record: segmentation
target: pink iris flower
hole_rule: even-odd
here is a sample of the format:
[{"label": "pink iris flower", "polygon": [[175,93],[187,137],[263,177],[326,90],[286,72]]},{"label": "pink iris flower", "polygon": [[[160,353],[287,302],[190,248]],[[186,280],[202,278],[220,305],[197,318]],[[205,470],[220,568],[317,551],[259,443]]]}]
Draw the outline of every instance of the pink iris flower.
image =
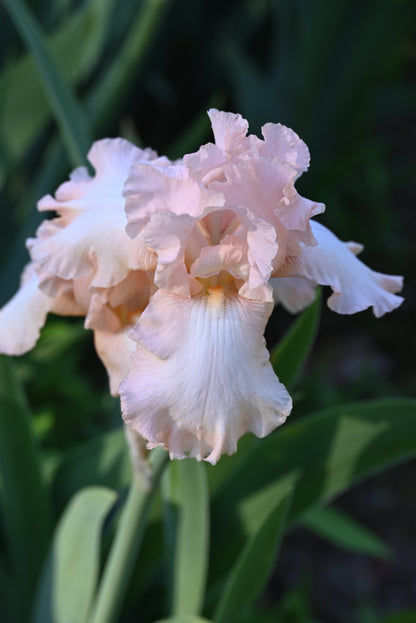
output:
[{"label": "pink iris flower", "polygon": [[[247,135],[248,123],[239,115],[211,110],[210,114],[215,140],[175,163],[148,150],[140,150],[120,139],[95,142],[89,157],[97,173],[91,178],[85,169],[79,169],[57,191],[56,198],[46,197],[38,204],[41,210],[55,210],[59,217],[42,223],[35,238],[28,241],[32,262],[24,273],[21,289],[0,313],[0,351],[17,355],[33,347],[48,312],[85,315],[85,326],[94,330],[97,351],[109,373],[112,393],[120,393],[124,422],[146,440],[149,448],[160,445],[169,450],[171,458],[195,457],[215,464],[222,454],[235,453],[239,437],[249,431],[262,438],[286,420],[293,401],[271,367],[263,333],[274,304],[279,303],[296,313],[313,301],[317,284],[330,286],[333,292],[327,303],[336,312],[350,314],[372,307],[377,317],[401,305],[402,278],[373,272],[355,256],[362,248],[356,243],[344,243],[313,218],[324,211],[324,205],[299,196],[294,182],[309,167],[309,150],[293,131],[279,124],[266,124],[262,129],[263,138]],[[22,330],[10,332],[11,323]]]}]

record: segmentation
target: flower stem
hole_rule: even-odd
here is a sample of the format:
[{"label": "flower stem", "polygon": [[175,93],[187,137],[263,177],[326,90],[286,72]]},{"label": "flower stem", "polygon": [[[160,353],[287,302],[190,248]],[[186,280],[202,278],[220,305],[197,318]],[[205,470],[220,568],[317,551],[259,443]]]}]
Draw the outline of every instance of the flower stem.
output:
[{"label": "flower stem", "polygon": [[91,623],[116,623],[119,619],[119,615],[134,566],[145,529],[151,505],[159,480],[168,461],[168,455],[165,451],[157,449],[152,451],[150,459],[152,465],[153,479],[149,490],[144,490],[134,478],[121,516],[117,531],[106,565],[95,602],[92,609]]}]

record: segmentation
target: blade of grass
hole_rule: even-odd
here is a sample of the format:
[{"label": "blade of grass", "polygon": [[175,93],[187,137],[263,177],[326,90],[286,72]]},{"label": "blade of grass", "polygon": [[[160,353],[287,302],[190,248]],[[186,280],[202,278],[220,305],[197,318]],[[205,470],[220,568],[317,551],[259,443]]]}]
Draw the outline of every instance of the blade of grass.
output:
[{"label": "blade of grass", "polygon": [[19,0],[4,0],[4,4],[19,33],[33,56],[38,68],[53,113],[58,124],[72,163],[75,166],[85,163],[85,156],[90,146],[91,140],[86,119],[82,110],[54,57],[49,50],[45,42],[46,38],[38,24],[26,6]]}]

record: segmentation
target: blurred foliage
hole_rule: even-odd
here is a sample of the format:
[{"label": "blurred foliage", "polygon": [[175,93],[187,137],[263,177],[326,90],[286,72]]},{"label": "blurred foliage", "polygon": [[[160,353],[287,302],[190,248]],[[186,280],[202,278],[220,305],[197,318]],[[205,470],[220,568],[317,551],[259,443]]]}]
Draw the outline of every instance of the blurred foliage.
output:
[{"label": "blurred foliage", "polygon": [[[321,219],[343,239],[356,239],[365,244],[364,260],[376,270],[405,275],[405,304],[392,315],[376,322],[369,313],[342,319],[323,308],[319,341],[297,391],[293,420],[315,409],[355,400],[416,394],[416,373],[413,359],[416,346],[414,273],[416,255],[413,204],[416,193],[414,147],[416,136],[416,4],[411,0],[248,0],[127,0],[120,4],[112,0],[32,0],[26,3],[36,18],[70,93],[74,94],[94,138],[120,135],[176,158],[212,138],[205,110],[211,106],[240,113],[250,121],[250,131],[258,133],[262,124],[270,121],[288,124],[308,143],[312,156],[311,170],[297,184],[303,195],[327,203],[327,212]],[[77,488],[97,484],[120,490],[127,484],[129,468],[122,459],[122,438],[111,430],[119,425],[119,404],[108,396],[106,377],[93,351],[92,336],[84,331],[80,322],[50,318],[36,349],[17,360],[17,370],[24,383],[33,414],[32,431],[43,450],[43,466],[50,483],[55,514],[64,508]],[[27,52],[2,3],[0,7],[0,196],[3,227],[0,231],[0,303],[4,303],[17,287],[20,272],[27,259],[23,240],[34,233],[41,217],[36,211],[36,200],[55,189],[67,177],[70,165],[34,58]],[[248,610],[242,623],[277,621],[284,623],[317,623],[308,608],[309,591],[299,586],[276,607],[263,604]],[[267,338],[272,346],[284,333],[293,319],[277,308],[269,324]],[[160,577],[160,567],[150,562],[135,577],[141,591],[151,591],[146,581]],[[227,472],[228,458],[216,467],[217,481],[211,475],[210,490],[220,490],[221,474]],[[363,606],[356,619],[366,623],[379,620],[371,607]],[[383,623],[415,620],[413,612],[384,616]],[[310,325],[306,335],[302,323],[296,335],[306,336],[310,347],[317,327]],[[135,604],[135,595],[129,594],[125,615],[129,622],[129,604]],[[161,538],[161,526],[155,522],[149,529]],[[6,527],[0,525],[0,539],[3,544]],[[142,561],[150,560],[144,543]],[[245,454],[231,459],[238,466]],[[0,566],[0,579],[8,575]]]}]

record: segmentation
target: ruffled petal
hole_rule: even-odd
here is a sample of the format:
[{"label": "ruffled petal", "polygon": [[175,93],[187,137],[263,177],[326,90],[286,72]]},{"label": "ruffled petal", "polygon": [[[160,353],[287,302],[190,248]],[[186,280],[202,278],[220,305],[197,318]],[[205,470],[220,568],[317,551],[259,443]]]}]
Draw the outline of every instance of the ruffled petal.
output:
[{"label": "ruffled petal", "polygon": [[125,207],[128,223],[126,230],[130,237],[135,237],[152,214],[162,211],[178,214],[188,214],[194,216],[200,216],[208,206],[220,206],[224,205],[224,199],[220,193],[206,189],[191,177],[188,168],[181,164],[163,169],[147,164],[136,162],[132,166],[124,187],[124,195],[126,200]]},{"label": "ruffled petal", "polygon": [[0,310],[0,352],[9,355],[21,355],[34,347],[40,335],[40,329],[44,326],[47,314],[52,309],[53,299],[45,295],[39,288],[39,279],[33,264],[28,264],[23,272],[20,288],[10,301]]},{"label": "ruffled petal", "polygon": [[248,123],[241,115],[228,112],[219,111],[216,109],[210,109],[208,113],[212,126],[216,146],[222,150],[227,151],[239,152],[247,149],[248,143],[246,136],[248,129]]},{"label": "ruffled petal", "polygon": [[92,287],[110,287],[124,279],[130,270],[139,269],[148,270],[151,259],[140,236],[133,242],[125,232],[126,220],[122,190],[131,164],[136,160],[147,162],[158,155],[151,150],[141,150],[123,139],[104,139],[93,144],[88,156],[95,169],[95,177],[90,177],[87,171],[81,167],[73,172],[69,181],[60,186],[56,192],[56,199],[46,195],[38,204],[39,210],[54,210],[58,212],[58,218],[44,221],[38,229],[36,238],[29,239],[27,243],[32,259],[42,270],[63,280],[69,280],[83,277],[92,272],[91,281]]},{"label": "ruffled petal", "polygon": [[94,331],[94,337],[95,349],[107,371],[109,379],[111,396],[118,396],[119,387],[120,383],[127,377],[130,367],[131,357],[137,345],[134,341],[129,338],[126,332],[112,333],[98,331]]},{"label": "ruffled petal", "polygon": [[129,375],[120,387],[123,417],[127,424],[149,441],[149,447],[160,445],[168,449],[172,458],[194,457],[216,463],[222,454],[231,454],[236,451],[237,441],[245,432],[250,431],[262,438],[285,421],[291,410],[291,398],[273,372],[263,336],[264,328],[272,309],[273,304],[247,300],[237,295],[228,295],[220,288],[213,288],[208,296],[180,297],[161,290],[157,292],[131,333],[131,337],[139,343]]},{"label": "ruffled petal", "polygon": [[94,269],[91,285],[97,287],[109,287],[121,281],[132,268],[139,268],[144,254],[143,241],[139,239],[135,241],[131,240],[125,231],[125,217],[122,209],[106,208],[99,205],[95,208],[81,213],[69,223],[64,218],[57,218],[50,221],[44,221],[38,229],[36,238],[28,239],[27,244],[32,260],[44,270],[66,280],[78,278],[90,273],[92,265]]},{"label": "ruffled petal", "polygon": [[304,277],[318,284],[329,285],[334,292],[328,300],[328,306],[334,311],[344,314],[352,314],[372,307],[376,318],[398,307],[402,303],[403,298],[394,294],[402,289],[403,282],[402,277],[382,274],[371,270],[356,257],[353,251],[357,252],[361,248],[354,243],[343,243],[329,230],[319,223],[311,221],[312,230],[318,244],[314,247],[305,247],[300,255],[287,258],[286,264],[280,273],[281,276],[293,276]]},{"label": "ruffled petal", "polygon": [[39,201],[38,206],[39,211],[52,210],[60,211],[64,209],[73,212],[106,207],[117,208],[123,211],[124,203],[122,195],[122,190],[130,165],[136,160],[145,162],[158,157],[155,151],[149,149],[143,150],[138,148],[128,141],[121,138],[105,139],[95,142],[88,153],[88,159],[96,171],[92,178],[85,167],[78,168],[70,175],[70,181],[64,182],[57,190],[54,198],[48,195]]},{"label": "ruffled petal", "polygon": [[260,155],[277,157],[282,162],[286,162],[298,171],[298,175],[307,170],[310,163],[310,156],[308,147],[293,130],[281,124],[267,123],[262,128],[262,132],[264,139],[264,143],[259,151]]}]

